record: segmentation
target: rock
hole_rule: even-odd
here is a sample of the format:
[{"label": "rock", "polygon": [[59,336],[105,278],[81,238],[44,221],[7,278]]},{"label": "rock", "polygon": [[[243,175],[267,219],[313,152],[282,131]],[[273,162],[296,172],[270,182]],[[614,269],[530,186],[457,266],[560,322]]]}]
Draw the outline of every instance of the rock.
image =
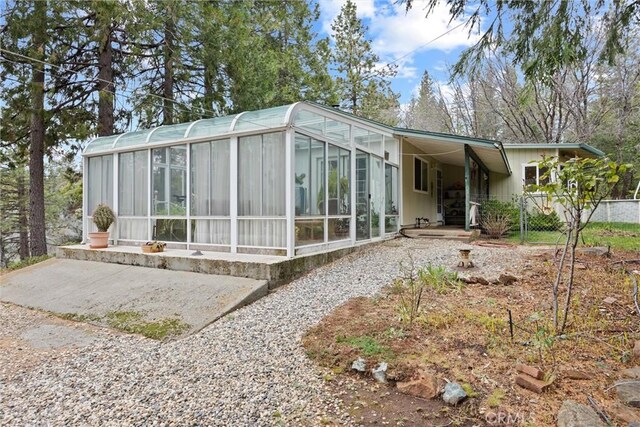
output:
[{"label": "rock", "polygon": [[397,387],[398,391],[405,394],[425,399],[434,399],[439,393],[438,381],[436,377],[431,375],[424,375],[415,380],[404,382],[398,382]]},{"label": "rock", "polygon": [[627,378],[636,379],[640,379],[640,367],[638,366],[634,366],[636,367],[626,369],[622,371],[622,376]]},{"label": "rock", "polygon": [[445,385],[443,396],[443,400],[447,403],[451,405],[456,405],[467,397],[466,393],[461,386],[461,385],[455,382],[450,382]]},{"label": "rock", "polygon": [[468,279],[464,279],[467,284],[472,284],[489,285],[489,281],[482,277],[472,276],[474,277],[469,277]]},{"label": "rock", "polygon": [[627,407],[620,404],[616,404],[613,408],[610,409],[610,412],[613,417],[622,422],[630,425],[633,423],[640,423],[640,410],[632,408]]},{"label": "rock", "polygon": [[636,340],[635,343],[633,350],[633,353],[636,358],[640,358],[640,340]]},{"label": "rock", "polygon": [[531,366],[522,364],[518,364],[517,366],[516,364],[516,370],[520,372],[528,375],[534,378],[541,380],[543,380],[545,376],[545,373],[539,369]]},{"label": "rock", "polygon": [[352,364],[350,369],[355,370],[359,372],[365,372],[366,370],[366,365],[365,360],[360,357],[358,357]]},{"label": "rock", "polygon": [[619,399],[626,404],[633,407],[640,408],[640,380],[622,380],[615,383],[614,385],[616,389]]},{"label": "rock", "polygon": [[506,286],[511,285],[519,280],[515,277],[515,276],[507,274],[500,274],[498,281],[501,284]]},{"label": "rock", "polygon": [[590,407],[570,400],[565,400],[560,409],[557,416],[557,427],[582,427],[586,426],[593,427],[605,427],[605,425],[594,410]]},{"label": "rock", "polygon": [[386,383],[386,372],[388,367],[387,363],[383,361],[376,368],[372,369],[372,374],[375,380],[381,383]]},{"label": "rock", "polygon": [[543,381],[542,381],[523,373],[524,374],[519,374],[516,378],[516,383],[522,387],[532,391],[539,394],[544,392],[551,384]]},{"label": "rock", "polygon": [[616,298],[612,297],[608,297],[603,300],[604,303],[609,305],[614,304],[617,300]]},{"label": "rock", "polygon": [[593,378],[593,376],[584,372],[576,370],[566,370],[564,373],[565,377],[570,379],[577,380],[588,380]]}]

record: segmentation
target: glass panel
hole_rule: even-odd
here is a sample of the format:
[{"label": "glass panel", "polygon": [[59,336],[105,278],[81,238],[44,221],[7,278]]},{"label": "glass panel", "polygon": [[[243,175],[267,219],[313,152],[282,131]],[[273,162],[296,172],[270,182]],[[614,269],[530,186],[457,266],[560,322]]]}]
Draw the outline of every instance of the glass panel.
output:
[{"label": "glass panel", "polygon": [[152,152],[153,164],[153,215],[165,215],[184,216],[186,212],[186,146],[173,146],[154,149]]},{"label": "glass panel", "polygon": [[310,194],[311,198],[310,211],[311,215],[326,215],[326,207],[324,202],[326,194],[325,177],[325,162],[324,143],[316,140],[311,140],[311,178]]},{"label": "glass panel", "polygon": [[383,198],[383,192],[382,159],[372,156],[371,157],[371,176],[370,199],[371,206],[370,210],[371,220],[371,237],[379,237],[381,234],[380,220],[382,212]]},{"label": "glass panel", "polygon": [[543,178],[543,175],[548,172],[548,168],[539,168],[538,171],[539,185],[547,185],[549,182],[549,176],[548,176],[545,178]]},{"label": "glass panel", "polygon": [[385,213],[388,215],[394,215],[398,214],[398,198],[398,168],[388,164],[385,164]]},{"label": "glass panel", "polygon": [[100,137],[94,139],[88,143],[84,151],[86,153],[90,153],[100,151],[105,151],[111,149],[115,140],[121,135],[114,135],[110,136]]},{"label": "glass panel", "polygon": [[216,244],[226,245],[230,244],[230,220],[225,220],[191,219],[191,236],[193,243]]},{"label": "glass panel", "polygon": [[329,215],[346,215],[350,213],[350,151],[331,145],[329,145],[329,159],[328,163],[329,167],[328,179],[329,199]]},{"label": "glass panel", "polygon": [[150,129],[146,129],[142,130],[126,133],[117,141],[116,148],[128,147],[137,145],[141,145],[145,144],[147,137],[151,131]]},{"label": "glass panel", "polygon": [[373,132],[369,132],[368,140],[369,142],[369,149],[376,154],[382,156],[383,154],[383,142],[384,136],[378,133]]},{"label": "glass panel", "polygon": [[132,240],[145,241],[149,240],[148,235],[148,222],[147,218],[142,219],[126,218],[118,218],[119,234],[119,239],[124,240]]},{"label": "glass panel", "polygon": [[369,191],[369,155],[358,150],[356,156],[356,236],[357,240],[364,240],[370,238],[370,223],[369,218],[370,214]]},{"label": "glass panel", "polygon": [[104,203],[111,207],[113,206],[113,155],[106,155],[104,156],[90,157],[88,161],[88,212],[90,216],[99,203]]},{"label": "glass panel", "polygon": [[301,109],[296,114],[294,118],[294,125],[299,128],[304,129],[317,134],[322,135],[324,131],[324,127],[325,119],[324,117],[313,112],[307,110]]},{"label": "glass panel", "polygon": [[284,137],[284,133],[273,133],[271,134],[250,136],[239,139],[238,190],[238,214],[245,216],[285,216],[285,189],[286,165]]},{"label": "glass panel", "polygon": [[397,164],[399,163],[399,143],[395,138],[391,137],[384,137],[385,147],[385,158],[390,162]]},{"label": "glass panel", "polygon": [[311,138],[299,134],[295,134],[295,216],[308,215],[310,211],[310,195],[309,191],[311,174],[310,173],[310,148]]},{"label": "glass panel", "polygon": [[368,137],[369,133],[367,130],[353,126],[354,137],[354,141],[356,144],[365,148],[369,148],[369,144]]},{"label": "glass panel", "polygon": [[429,174],[428,163],[424,161],[421,161],[421,190],[425,192],[429,192]]},{"label": "glass panel", "polygon": [[182,219],[159,218],[154,220],[154,240],[168,241],[173,242],[186,242],[187,238],[187,219]]},{"label": "glass panel", "polygon": [[394,233],[398,231],[398,216],[386,216],[385,219],[385,233]]},{"label": "glass panel", "polygon": [[211,142],[201,143],[191,145],[191,214],[198,216],[228,216],[230,211],[230,144],[229,139]]},{"label": "glass panel", "polygon": [[421,167],[422,163],[420,159],[416,157],[414,159],[414,189],[420,191],[421,189],[421,184],[422,180],[421,175],[422,169]]},{"label": "glass panel", "polygon": [[286,248],[286,220],[282,219],[238,219],[238,245],[244,246],[282,248]]},{"label": "glass panel", "polygon": [[335,142],[340,143],[344,145],[350,145],[349,134],[349,125],[346,123],[327,118],[326,123],[325,135],[331,140]]},{"label": "glass panel", "polygon": [[119,155],[119,216],[147,216],[148,187],[148,160],[147,150],[127,153],[123,153]]},{"label": "glass panel", "polygon": [[536,185],[537,181],[537,166],[535,165],[529,165],[524,167],[524,184],[525,186],[532,185]]},{"label": "glass panel", "polygon": [[324,219],[317,220],[295,220],[295,246],[301,246],[320,243],[324,243]]},{"label": "glass panel", "polygon": [[329,241],[349,239],[350,235],[350,218],[328,218],[328,237]]},{"label": "glass panel", "polygon": [[246,112],[239,117],[235,125],[234,131],[259,130],[266,130],[273,127],[285,125],[285,116],[291,105],[286,105],[262,110]]},{"label": "glass panel", "polygon": [[166,126],[162,126],[154,130],[149,139],[149,143],[167,141],[175,141],[183,139],[185,135],[185,132],[192,123],[183,123],[181,124],[172,125]]},{"label": "glass panel", "polygon": [[229,116],[226,116],[200,120],[195,123],[189,131],[189,133],[185,136],[188,138],[208,136],[214,136],[230,132],[230,128],[231,124],[237,115],[233,115]]}]

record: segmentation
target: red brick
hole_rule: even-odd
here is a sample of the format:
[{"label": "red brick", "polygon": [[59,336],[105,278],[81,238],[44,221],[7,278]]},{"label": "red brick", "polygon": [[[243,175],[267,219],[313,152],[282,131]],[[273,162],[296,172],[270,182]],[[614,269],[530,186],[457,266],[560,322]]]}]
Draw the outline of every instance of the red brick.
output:
[{"label": "red brick", "polygon": [[584,372],[576,370],[568,370],[564,372],[564,374],[567,378],[575,380],[588,380],[593,378],[593,376]]},{"label": "red brick", "polygon": [[516,384],[522,387],[532,391],[539,394],[544,392],[550,385],[550,383],[545,382],[532,377],[526,374],[519,374],[516,378]]},{"label": "red brick", "polygon": [[539,369],[531,366],[522,364],[518,364],[517,366],[516,364],[516,370],[520,372],[528,375],[534,378],[539,380],[543,380],[545,376],[545,373]]}]

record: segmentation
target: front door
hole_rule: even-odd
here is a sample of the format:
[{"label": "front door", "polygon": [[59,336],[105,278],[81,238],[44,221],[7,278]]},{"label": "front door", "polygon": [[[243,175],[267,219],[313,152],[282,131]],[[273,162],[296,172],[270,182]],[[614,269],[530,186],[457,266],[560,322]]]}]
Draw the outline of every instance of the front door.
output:
[{"label": "front door", "polygon": [[439,224],[444,224],[444,218],[443,211],[444,213],[443,200],[443,185],[442,172],[439,168],[436,171],[436,187],[437,209],[437,217],[436,219]]}]

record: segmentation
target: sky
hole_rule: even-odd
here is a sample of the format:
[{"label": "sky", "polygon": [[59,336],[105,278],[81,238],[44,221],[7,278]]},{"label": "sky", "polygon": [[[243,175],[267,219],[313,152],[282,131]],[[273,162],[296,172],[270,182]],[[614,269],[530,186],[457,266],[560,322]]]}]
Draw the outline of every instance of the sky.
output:
[{"label": "sky", "polygon": [[[470,35],[464,18],[451,22],[447,5],[440,4],[427,18],[425,8],[426,4],[425,0],[415,0],[412,8],[407,12],[404,4],[398,4],[392,0],[353,0],[356,5],[358,16],[368,28],[367,38],[371,40],[373,49],[383,63],[394,63],[398,65],[397,76],[391,80],[394,91],[401,95],[400,101],[403,105],[408,102],[413,94],[417,93],[423,72],[427,70],[434,80],[446,85],[449,77],[448,67],[454,64],[463,50],[476,42],[479,37],[477,33]],[[332,36],[331,23],[339,13],[346,0],[318,0],[321,14],[317,30],[320,36]]]}]

